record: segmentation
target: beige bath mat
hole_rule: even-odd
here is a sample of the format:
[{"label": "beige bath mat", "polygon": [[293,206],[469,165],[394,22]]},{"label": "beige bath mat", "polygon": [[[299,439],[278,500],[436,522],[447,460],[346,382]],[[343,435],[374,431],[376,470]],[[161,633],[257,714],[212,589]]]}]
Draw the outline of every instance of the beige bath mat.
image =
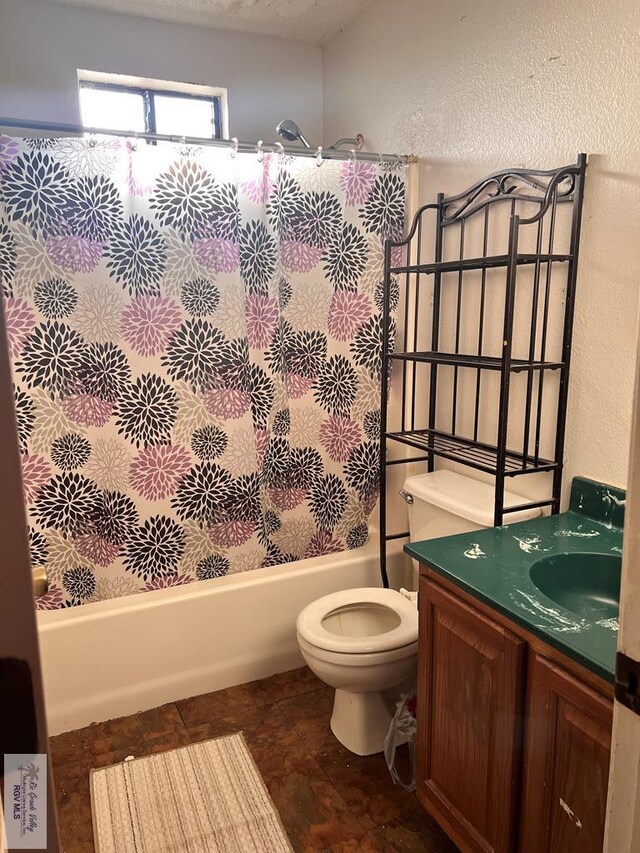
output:
[{"label": "beige bath mat", "polygon": [[209,850],[224,853],[289,853],[292,849],[264,783],[242,736],[238,733],[94,770],[91,774],[91,797],[96,853],[204,853]]}]

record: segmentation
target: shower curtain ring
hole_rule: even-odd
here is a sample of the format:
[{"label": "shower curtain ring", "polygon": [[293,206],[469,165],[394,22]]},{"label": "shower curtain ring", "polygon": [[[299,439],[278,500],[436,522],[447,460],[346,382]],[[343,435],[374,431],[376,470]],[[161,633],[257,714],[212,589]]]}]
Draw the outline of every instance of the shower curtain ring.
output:
[{"label": "shower curtain ring", "polygon": [[283,156],[285,155],[284,147],[282,143],[278,141],[273,146],[277,149],[278,155]]},{"label": "shower curtain ring", "polygon": [[238,152],[239,146],[239,141],[237,137],[233,137],[231,140],[232,144],[233,143],[230,155],[232,159],[235,158]]},{"label": "shower curtain ring", "polygon": [[350,161],[353,166],[357,163],[357,154],[356,149],[351,149],[350,152]]},{"label": "shower curtain ring", "polygon": [[260,164],[263,160],[264,156],[263,145],[263,140],[259,140],[257,143],[257,159]]},{"label": "shower curtain ring", "polygon": [[322,152],[324,148],[320,145],[317,150],[316,155],[316,164],[318,167],[322,166],[323,162]]}]

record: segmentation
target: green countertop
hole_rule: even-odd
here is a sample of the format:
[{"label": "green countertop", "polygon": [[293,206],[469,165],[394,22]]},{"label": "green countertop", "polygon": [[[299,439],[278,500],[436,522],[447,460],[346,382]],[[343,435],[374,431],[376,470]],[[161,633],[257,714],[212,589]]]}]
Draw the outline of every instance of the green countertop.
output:
[{"label": "green countertop", "polygon": [[558,515],[542,517],[536,520],[408,544],[403,548],[407,553],[465,591],[501,613],[609,682],[613,682],[618,629],[618,618],[579,617],[545,596],[532,582],[529,571],[532,564],[543,557],[566,553],[582,553],[621,554],[625,493],[619,489],[582,478],[574,478],[569,511]]}]

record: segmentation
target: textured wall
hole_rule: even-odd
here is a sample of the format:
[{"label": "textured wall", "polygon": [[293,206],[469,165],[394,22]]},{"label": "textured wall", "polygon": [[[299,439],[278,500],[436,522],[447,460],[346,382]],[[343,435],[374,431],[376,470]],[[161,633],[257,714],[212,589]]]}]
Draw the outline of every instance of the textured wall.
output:
[{"label": "textured wall", "polygon": [[321,55],[320,48],[288,42],[275,38],[224,32],[53,4],[36,0],[0,0],[0,115],[65,122],[79,122],[79,111],[76,68],[224,87],[229,89],[230,135],[245,139],[275,139],[275,125],[284,117],[295,117],[311,141],[320,138],[322,105]]},{"label": "textured wall", "polygon": [[572,161],[581,149],[590,155],[584,216],[566,450],[566,477],[579,473],[622,486],[626,483],[637,320],[640,212],[640,159],[638,152],[640,87],[637,1],[621,0],[614,12],[604,0],[486,0],[480,4],[462,0],[444,4],[429,0],[381,0],[331,40],[324,50],[325,140],[361,130],[372,149],[413,152],[422,158],[420,179],[422,200],[430,200],[438,190],[457,191],[487,171],[508,166],[553,166]]}]

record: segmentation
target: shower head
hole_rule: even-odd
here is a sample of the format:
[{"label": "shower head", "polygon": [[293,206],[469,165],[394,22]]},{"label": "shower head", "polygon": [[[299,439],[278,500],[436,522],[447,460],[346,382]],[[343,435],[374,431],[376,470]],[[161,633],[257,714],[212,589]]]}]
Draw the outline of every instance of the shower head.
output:
[{"label": "shower head", "polygon": [[296,123],[288,118],[279,123],[276,129],[278,134],[286,141],[291,142],[300,141],[306,148],[311,148],[310,144],[304,136]]}]

